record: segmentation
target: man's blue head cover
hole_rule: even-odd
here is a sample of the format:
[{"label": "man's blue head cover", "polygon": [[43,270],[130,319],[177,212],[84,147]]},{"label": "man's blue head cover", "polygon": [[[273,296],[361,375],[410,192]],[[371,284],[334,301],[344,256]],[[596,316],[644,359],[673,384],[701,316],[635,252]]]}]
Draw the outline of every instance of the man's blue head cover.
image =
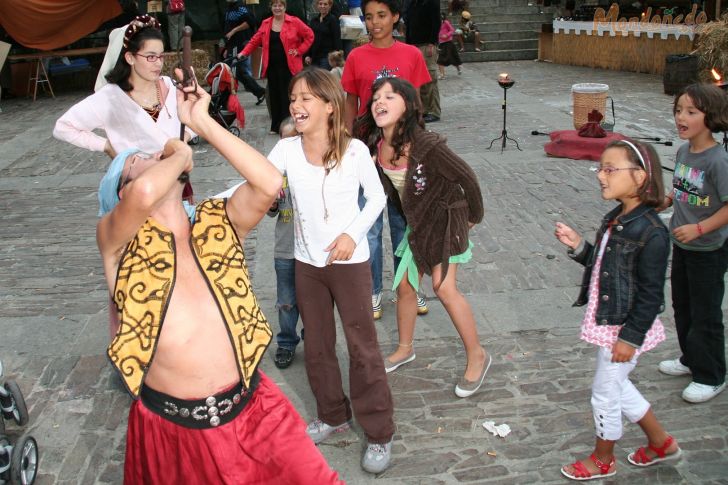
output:
[{"label": "man's blue head cover", "polygon": [[128,157],[139,151],[138,149],[127,149],[116,156],[111,163],[106,173],[102,179],[99,186],[98,197],[100,206],[99,213],[99,217],[109,213],[118,204],[120,200],[118,196],[117,190],[125,163]]},{"label": "man's blue head cover", "polygon": [[[111,212],[120,201],[117,190],[125,163],[128,157],[140,151],[140,150],[134,148],[123,151],[114,158],[101,181],[99,186],[98,197],[100,206],[99,213],[99,217]],[[195,207],[184,200],[183,205],[191,221],[193,221],[195,212]]]}]

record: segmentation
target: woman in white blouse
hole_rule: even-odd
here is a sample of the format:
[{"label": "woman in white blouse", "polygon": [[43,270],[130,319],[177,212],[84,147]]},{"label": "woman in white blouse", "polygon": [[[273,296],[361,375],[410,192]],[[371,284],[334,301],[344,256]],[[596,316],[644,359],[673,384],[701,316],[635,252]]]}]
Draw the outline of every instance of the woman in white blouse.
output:
[{"label": "woman in white blouse", "polygon": [[[103,151],[113,158],[117,153],[133,148],[149,153],[161,151],[166,141],[179,136],[181,126],[177,114],[177,106],[175,90],[171,78],[161,75],[163,63],[163,36],[158,22],[152,17],[144,15],[136,18],[128,25],[122,39],[123,46],[114,67],[104,78],[109,82],[94,93],[70,108],[56,123],[53,134],[56,138],[93,151]],[[105,138],[93,132],[98,129],[104,130]],[[186,131],[186,137],[192,136],[192,132]],[[108,48],[113,52],[113,45]]]}]

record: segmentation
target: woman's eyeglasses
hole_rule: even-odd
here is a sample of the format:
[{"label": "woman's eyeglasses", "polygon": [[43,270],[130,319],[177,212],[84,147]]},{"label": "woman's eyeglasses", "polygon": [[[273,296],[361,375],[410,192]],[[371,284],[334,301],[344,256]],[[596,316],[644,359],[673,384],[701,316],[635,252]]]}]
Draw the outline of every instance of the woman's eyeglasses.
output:
[{"label": "woman's eyeglasses", "polygon": [[158,60],[163,62],[164,61],[163,56],[163,54],[158,55],[154,54],[144,55],[136,53],[135,56],[145,58],[148,62],[153,63],[158,61]]}]

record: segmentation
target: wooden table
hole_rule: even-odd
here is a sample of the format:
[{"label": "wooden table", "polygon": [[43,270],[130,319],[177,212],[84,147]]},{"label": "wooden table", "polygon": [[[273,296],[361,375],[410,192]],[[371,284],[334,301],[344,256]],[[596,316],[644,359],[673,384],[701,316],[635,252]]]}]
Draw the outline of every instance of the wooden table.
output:
[{"label": "wooden table", "polygon": [[52,97],[54,97],[52,86],[46,69],[43,60],[51,58],[62,57],[76,57],[95,54],[102,54],[106,52],[107,47],[97,47],[93,48],[72,49],[53,51],[44,51],[35,53],[11,55],[7,58],[12,61],[28,61],[35,66],[31,66],[31,73],[28,80],[28,94],[30,91],[30,87],[33,82],[33,100],[35,102],[39,83],[45,88],[46,84]]}]

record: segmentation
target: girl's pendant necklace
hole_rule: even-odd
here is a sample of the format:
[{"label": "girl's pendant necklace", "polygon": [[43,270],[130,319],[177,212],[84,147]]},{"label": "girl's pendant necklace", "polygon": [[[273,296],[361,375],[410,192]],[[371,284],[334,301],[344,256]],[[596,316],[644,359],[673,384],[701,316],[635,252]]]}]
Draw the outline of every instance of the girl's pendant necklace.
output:
[{"label": "girl's pendant necklace", "polygon": [[[330,169],[323,164],[321,166],[325,169],[322,181],[321,191],[321,195],[323,204],[324,214],[324,222],[328,223],[329,214],[326,203],[325,194],[325,186],[326,178],[329,173]],[[301,136],[301,143],[304,155],[306,162],[310,164],[315,166],[315,164],[311,163],[306,154],[304,143],[304,138],[305,137]]]}]

